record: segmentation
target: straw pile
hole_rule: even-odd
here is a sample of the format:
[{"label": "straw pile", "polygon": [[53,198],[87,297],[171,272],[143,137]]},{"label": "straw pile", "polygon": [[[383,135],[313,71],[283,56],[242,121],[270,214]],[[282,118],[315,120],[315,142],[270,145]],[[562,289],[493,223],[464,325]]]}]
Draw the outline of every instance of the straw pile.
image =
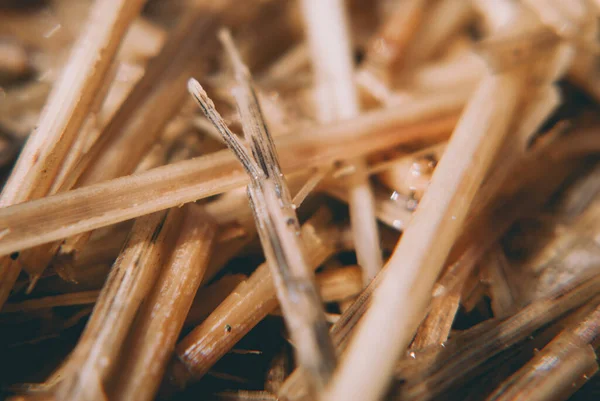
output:
[{"label": "straw pile", "polygon": [[0,377],[0,396],[13,400],[361,400],[585,400],[599,397],[597,350],[600,346],[600,125],[600,73],[598,66],[600,1],[592,0],[131,0],[0,0]]}]

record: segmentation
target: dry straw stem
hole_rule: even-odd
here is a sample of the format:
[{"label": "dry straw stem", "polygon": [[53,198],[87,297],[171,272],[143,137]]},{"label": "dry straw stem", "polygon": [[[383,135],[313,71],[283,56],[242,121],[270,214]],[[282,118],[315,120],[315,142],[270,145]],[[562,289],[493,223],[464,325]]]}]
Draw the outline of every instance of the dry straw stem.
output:
[{"label": "dry straw stem", "polygon": [[437,0],[427,11],[413,41],[409,44],[404,57],[404,63],[409,66],[413,66],[429,59],[437,53],[459,30],[464,28],[473,18],[473,9],[471,2],[467,2],[451,0]]},{"label": "dry straw stem", "polygon": [[[316,281],[322,298],[324,302],[340,302],[352,298],[360,293],[362,289],[362,278],[360,270],[357,266],[347,266],[321,272],[316,275]],[[237,274],[235,275],[228,275],[220,279],[215,283],[207,287],[199,289],[198,293],[186,318],[185,326],[194,326],[203,322],[232,292],[239,284],[247,279],[245,275]]]},{"label": "dry straw stem", "polygon": [[[397,357],[406,349],[425,313],[430,300],[433,286],[442,268],[449,251],[457,237],[470,205],[509,127],[512,115],[519,100],[521,81],[520,73],[512,72],[486,76],[469,102],[432,177],[432,181],[402,239],[388,262],[389,266],[385,274],[385,278],[377,290],[370,309],[363,319],[325,399],[333,401],[357,398],[367,401],[381,399]],[[378,366],[377,374],[365,375],[362,366]],[[390,321],[389,315],[397,317]]]},{"label": "dry straw stem", "polygon": [[[87,264],[83,266],[75,266],[69,271],[67,275],[61,273],[61,276],[53,274],[41,277],[36,288],[39,292],[44,293],[50,292],[55,293],[84,293],[90,291],[97,291],[101,289],[115,259],[118,254],[119,250],[117,250],[114,256],[109,261],[96,264]],[[29,284],[29,280],[24,279],[15,285],[15,290],[25,287]],[[91,300],[91,295],[90,296],[91,305],[96,302]],[[10,302],[4,305],[11,305]]]},{"label": "dry straw stem", "polygon": [[29,300],[17,303],[7,303],[0,312],[3,313],[28,312],[36,310],[64,306],[82,305],[89,304],[94,304],[100,292],[94,289],[93,291],[88,291],[51,296]]},{"label": "dry straw stem", "polygon": [[249,277],[242,274],[235,274],[233,275],[226,275],[209,286],[201,287],[198,292],[186,317],[184,327],[196,326],[203,322],[233,291],[240,284]]},{"label": "dry straw stem", "polygon": [[371,172],[377,172],[379,180],[389,188],[391,188],[401,194],[409,196],[415,200],[421,199],[423,193],[429,184],[431,175],[447,144],[443,141],[442,143],[427,147],[416,152],[387,161],[381,163],[372,167]]},{"label": "dry straw stem", "polygon": [[429,91],[440,91],[474,89],[486,70],[484,62],[475,53],[472,48],[471,43],[467,43],[468,47],[461,49],[457,51],[449,52],[443,58],[432,61],[421,67],[409,72],[402,78],[401,82],[406,82],[412,90]]},{"label": "dry straw stem", "polygon": [[297,73],[309,66],[309,54],[308,47],[303,42],[291,48],[262,74],[258,80],[261,87],[274,87],[277,85],[281,85],[285,86],[286,82]]},{"label": "dry straw stem", "polygon": [[549,153],[552,158],[556,160],[566,157],[576,157],[600,152],[600,136],[596,135],[598,128],[598,123],[596,122],[584,127],[582,127],[572,134],[564,138],[557,140],[557,144],[550,149]]},{"label": "dry straw stem", "polygon": [[[54,88],[42,113],[36,129],[30,135],[4,188],[0,197],[0,206],[5,207],[47,195],[62,163],[79,132],[116,53],[126,30],[138,14],[144,2],[143,0],[99,0],[92,7],[86,28],[72,51],[70,58]],[[21,270],[17,262],[3,257],[0,263],[0,306],[5,302]]]},{"label": "dry straw stem", "polygon": [[[421,322],[411,345],[411,349],[421,349],[429,346],[442,344],[447,340],[461,300],[461,296],[465,283],[486,251],[492,247],[517,219],[532,211],[536,210],[563,181],[567,173],[558,173],[554,182],[550,185],[536,186],[527,189],[526,194],[518,194],[509,202],[498,209],[493,207],[484,209],[479,215],[470,215],[471,222],[465,225],[460,239],[450,254],[457,253],[454,249],[458,249],[462,254],[459,258],[448,266],[435,285],[433,295],[426,318]],[[464,250],[460,244],[466,240],[471,241]]]},{"label": "dry straw stem", "polygon": [[[354,74],[348,24],[343,0],[322,1],[318,0],[303,0],[301,4],[307,30],[308,39],[316,81],[316,104],[319,120],[325,122],[353,118],[360,113],[358,94],[354,82]],[[364,270],[364,281],[367,285],[381,268],[383,263],[375,214],[375,203],[366,168],[366,162],[361,159],[346,159],[356,171],[349,180],[349,200],[350,216],[358,263]]]},{"label": "dry straw stem", "polygon": [[[390,30],[398,30],[397,34],[403,37],[402,41],[397,42],[387,39],[383,34],[387,29],[383,28],[382,32],[373,39],[371,48],[378,50],[367,54],[364,67],[359,73],[357,78],[361,88],[383,104],[396,105],[401,102],[402,97],[390,89],[390,85],[399,82],[385,82],[386,77],[391,77],[393,73],[399,74],[401,82],[409,82],[417,85],[410,85],[422,90],[429,88],[433,85],[436,92],[447,90],[439,80],[442,75],[437,73],[434,80],[427,81],[423,87],[418,86],[424,82],[419,79],[419,73],[427,70],[427,65],[422,67],[423,63],[431,60],[433,56],[441,52],[443,46],[471,21],[473,15],[471,3],[452,0],[439,0],[427,5],[427,12],[423,13],[421,9],[425,4],[418,4],[420,0],[405,1],[398,5],[399,9],[389,19],[385,24],[390,24]],[[369,59],[390,59],[385,68],[374,69],[369,65],[377,65],[376,61],[370,62]],[[460,77],[454,74],[449,81],[446,77],[445,81],[452,86],[454,91],[460,90],[455,86]],[[461,61],[461,74],[471,66]],[[408,23],[404,25],[397,25],[402,14]],[[477,73],[469,76],[470,82],[481,74]],[[390,55],[373,57],[380,52]],[[400,95],[413,95],[409,92],[401,92]],[[392,71],[396,63],[399,71]],[[465,86],[459,89],[465,92]]]},{"label": "dry straw stem", "polygon": [[363,288],[360,271],[358,266],[346,266],[321,272],[316,275],[316,280],[322,298],[324,302],[340,302],[351,298],[359,294]]},{"label": "dry straw stem", "polygon": [[[488,250],[492,248],[501,235],[506,232],[514,221],[538,210],[541,206],[571,173],[572,167],[567,164],[555,165],[553,161],[543,154],[544,149],[537,147],[510,160],[502,159],[496,161],[496,167],[486,180],[475,198],[471,207],[470,215],[463,229],[463,233],[453,248],[448,261],[450,265],[437,282],[428,315],[421,324],[411,347],[417,349],[431,345],[443,343],[448,338],[453,320],[458,309],[462,287],[477,264]],[[546,176],[551,173],[554,179],[550,181],[539,180],[539,176]],[[520,176],[519,184],[515,185],[513,176]],[[505,182],[510,182],[511,189],[504,186]],[[560,146],[560,140],[554,146]],[[512,198],[506,203],[508,197]]]},{"label": "dry straw stem", "polygon": [[151,400],[155,395],[195,295],[208,267],[209,258],[215,235],[216,227],[198,205],[190,204],[184,207],[181,230],[169,262],[164,266],[155,285],[137,316],[126,345],[121,367],[111,399],[118,400]]},{"label": "dry straw stem", "polygon": [[444,343],[448,338],[457,312],[461,301],[461,295],[465,280],[461,280],[457,285],[450,289],[446,290],[442,296],[434,296],[429,306],[429,310],[426,317],[420,325],[410,346],[411,349],[422,349],[432,345],[439,345]]},{"label": "dry straw stem", "polygon": [[[238,286],[205,321],[184,338],[176,347],[176,356],[173,360],[167,373],[169,385],[181,390],[190,380],[198,380],[248,332],[269,313],[273,311],[278,305],[274,283],[268,266],[263,264],[245,281]],[[315,214],[302,228],[302,236],[305,243],[306,251],[310,258],[309,266],[314,270],[338,249],[335,239],[335,228],[330,226],[331,214],[323,208]]]},{"label": "dry straw stem", "polygon": [[407,50],[420,26],[425,13],[425,8],[430,0],[409,0],[397,4],[391,15],[385,21],[380,29],[371,40],[366,50],[366,57],[359,75],[366,73],[374,73],[386,83],[389,81],[389,74],[393,68],[397,63],[401,62]]},{"label": "dry straw stem", "polygon": [[[53,267],[64,277],[68,279],[69,273],[73,268],[75,251],[84,248],[93,232],[91,231],[80,236],[72,237],[61,243],[51,243],[28,250],[20,255],[19,260],[24,269],[30,276],[30,282],[27,292],[29,293],[37,283],[38,279],[53,258]],[[166,157],[166,148],[163,146],[159,152],[149,152],[137,165],[137,171],[141,171],[162,165]],[[161,145],[165,145],[165,141],[171,144],[176,140],[175,135],[169,133],[168,128],[163,136],[163,141]],[[59,183],[55,180],[54,184],[55,186]],[[61,251],[57,256],[56,254],[59,249]],[[130,152],[127,157],[132,158]],[[63,163],[63,172],[66,167]],[[77,259],[81,256],[79,252]],[[71,172],[70,168],[67,173]],[[160,156],[156,154],[160,152]]]},{"label": "dry straw stem", "polygon": [[142,217],[137,220],[132,229],[131,234],[122,252],[111,271],[89,321],[76,347],[61,370],[61,381],[55,386],[54,393],[57,399],[66,400],[103,399],[105,391],[104,387],[109,376],[114,370],[122,346],[140,305],[153,287],[162,265],[166,260],[176,237],[175,233],[181,222],[181,210],[174,209]]},{"label": "dry straw stem", "polygon": [[[0,254],[6,254],[105,226],[150,213],[220,193],[246,184],[248,179],[230,152],[224,151],[150,170],[146,172],[75,190],[15,206],[0,209]],[[439,141],[447,136],[456,122],[456,111],[462,107],[461,98],[437,96],[413,104],[401,111],[391,109],[368,113],[358,118],[297,135],[290,135],[276,141],[284,173],[290,173],[333,162],[347,157],[359,156],[396,145],[420,140]]]},{"label": "dry straw stem", "polygon": [[330,168],[324,167],[315,169],[313,173],[307,179],[304,184],[294,196],[292,202],[296,207],[300,206],[308,196],[311,193],[315,190],[318,186],[332,171],[332,165]]},{"label": "dry straw stem", "polygon": [[583,320],[578,321],[566,328],[538,353],[522,368],[503,383],[486,399],[490,401],[511,401],[522,400],[545,401],[555,401],[566,400],[591,378],[599,370],[595,350],[600,344],[600,306],[596,306],[594,310],[586,315]]},{"label": "dry straw stem", "polygon": [[[55,193],[63,187],[63,183],[72,171],[82,154],[96,139],[101,130],[99,126],[105,124],[106,120],[115,112],[120,103],[119,96],[125,96],[118,92],[129,91],[137,79],[131,79],[125,83],[121,80],[114,80],[118,70],[122,68],[124,63],[113,63],[108,73],[105,74],[104,82],[96,94],[93,103],[88,109],[89,113],[84,123],[79,130],[79,134],[70,147],[54,179],[48,193]],[[40,247],[20,255],[19,262],[22,267],[31,277],[31,282],[27,291],[31,290],[58,248],[58,244],[51,244],[50,246]],[[131,46],[131,33],[137,31],[136,27],[142,26],[139,19],[131,25],[121,47],[121,60],[129,58],[123,54],[133,50]],[[160,47],[161,40],[157,39],[154,47]],[[58,264],[54,264],[60,269],[67,270]],[[141,74],[142,68],[138,67],[140,71],[137,75]]]},{"label": "dry straw stem", "polygon": [[415,354],[415,358],[405,357],[396,367],[396,379],[407,382],[401,387],[398,396],[402,399],[428,401],[475,376],[483,374],[482,366],[493,357],[523,341],[535,331],[583,305],[594,298],[598,301],[597,296],[600,285],[600,276],[596,275],[575,285],[535,302],[524,308],[510,318],[500,321],[496,319],[475,327],[447,342],[442,350],[435,346]]}]

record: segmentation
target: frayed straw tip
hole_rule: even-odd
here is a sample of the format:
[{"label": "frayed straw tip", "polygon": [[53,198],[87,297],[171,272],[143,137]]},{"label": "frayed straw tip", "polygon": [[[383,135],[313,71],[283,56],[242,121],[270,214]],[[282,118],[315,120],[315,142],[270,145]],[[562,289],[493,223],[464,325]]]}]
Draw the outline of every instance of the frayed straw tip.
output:
[{"label": "frayed straw tip", "polygon": [[188,90],[198,103],[204,107],[210,110],[214,110],[215,108],[213,101],[209,98],[206,92],[199,82],[193,78],[189,78],[187,86],[188,86]]},{"label": "frayed straw tip", "polygon": [[188,91],[194,96],[199,98],[204,97],[202,96],[203,94],[206,98],[206,93],[201,85],[196,79],[192,78],[190,78],[187,83]]},{"label": "frayed straw tip", "polygon": [[222,44],[227,44],[232,42],[232,36],[230,30],[227,28],[221,28],[218,33],[217,35]]}]

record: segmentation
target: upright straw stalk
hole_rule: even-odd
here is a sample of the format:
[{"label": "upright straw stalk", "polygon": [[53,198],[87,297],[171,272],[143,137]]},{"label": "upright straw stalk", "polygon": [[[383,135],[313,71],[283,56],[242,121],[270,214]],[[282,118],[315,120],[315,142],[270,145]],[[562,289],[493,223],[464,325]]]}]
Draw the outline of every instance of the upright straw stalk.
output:
[{"label": "upright straw stalk", "polygon": [[[342,0],[303,0],[301,4],[307,28],[307,34],[316,80],[316,105],[318,118],[323,122],[347,119],[357,116],[360,111],[358,95],[354,81],[353,57],[344,3]],[[348,161],[355,171],[349,181],[349,201],[352,229],[358,262],[364,271],[364,280],[367,285],[381,268],[383,264],[375,213],[375,203],[364,160],[359,157]]]}]

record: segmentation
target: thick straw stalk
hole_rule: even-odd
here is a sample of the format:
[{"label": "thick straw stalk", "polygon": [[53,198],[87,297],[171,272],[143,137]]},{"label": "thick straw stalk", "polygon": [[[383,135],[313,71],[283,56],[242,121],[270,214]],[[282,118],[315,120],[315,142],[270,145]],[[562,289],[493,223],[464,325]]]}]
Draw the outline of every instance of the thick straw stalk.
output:
[{"label": "thick straw stalk", "polygon": [[[432,289],[451,247],[456,239],[476,191],[481,183],[506,132],[519,99],[521,79],[514,71],[497,75],[489,74],[482,82],[468,104],[442,158],[433,175],[430,186],[391,258],[383,281],[376,291],[371,307],[362,321],[325,399],[334,401],[355,398],[363,400],[374,400],[382,398],[396,360],[402,351],[406,349],[425,313],[431,297]],[[363,366],[378,367],[375,375],[364,374]],[[390,314],[396,317],[390,321]]]},{"label": "thick straw stalk", "polygon": [[163,269],[145,303],[138,315],[125,348],[126,352],[111,399],[118,400],[151,400],[155,395],[168,362],[197,290],[207,270],[211,250],[215,236],[216,228],[207,215],[203,213],[198,205],[190,204],[184,207],[181,230],[170,259]]}]

